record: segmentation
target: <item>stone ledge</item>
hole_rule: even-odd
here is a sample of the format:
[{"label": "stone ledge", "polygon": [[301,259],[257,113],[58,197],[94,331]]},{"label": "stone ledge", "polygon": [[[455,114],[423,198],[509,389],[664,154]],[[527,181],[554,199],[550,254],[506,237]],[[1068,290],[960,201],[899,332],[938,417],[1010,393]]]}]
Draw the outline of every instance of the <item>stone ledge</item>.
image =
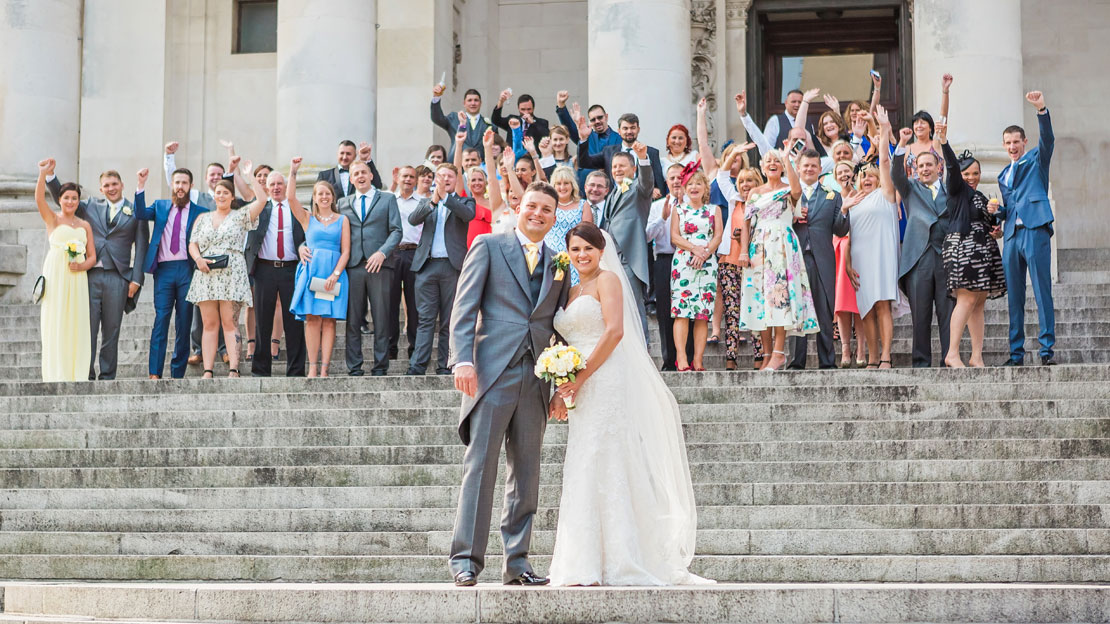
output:
[{"label": "stone ledge", "polygon": [[651,588],[510,588],[495,584],[481,584],[476,588],[456,588],[448,584],[144,583],[12,583],[4,584],[3,621],[57,621],[68,616],[81,621],[126,620],[192,622],[562,622],[611,621],[634,622],[747,622],[752,621],[871,622],[1110,622],[1110,585],[1048,584],[771,583]]}]

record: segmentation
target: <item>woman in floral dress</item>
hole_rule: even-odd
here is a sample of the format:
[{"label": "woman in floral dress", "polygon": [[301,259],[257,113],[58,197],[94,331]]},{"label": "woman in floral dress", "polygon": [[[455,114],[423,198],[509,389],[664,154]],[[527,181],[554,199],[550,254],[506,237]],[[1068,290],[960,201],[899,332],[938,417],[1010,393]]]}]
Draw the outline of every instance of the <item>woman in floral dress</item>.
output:
[{"label": "woman in floral dress", "polygon": [[[672,262],[671,288],[673,332],[676,345],[686,345],[691,320],[694,326],[694,347],[693,370],[704,371],[703,356],[706,344],[709,322],[713,313],[717,287],[717,262],[716,251],[723,238],[722,220],[720,207],[706,203],[709,196],[709,183],[704,174],[699,171],[689,176],[684,185],[688,203],[676,208],[671,217],[671,237],[675,250]],[[684,349],[678,349],[676,365],[678,371],[691,370]]]},{"label": "woman in floral dress", "polygon": [[[763,345],[773,344],[771,357],[765,358],[761,370],[778,370],[785,362],[784,342],[788,335],[804,335],[819,332],[800,244],[791,224],[802,215],[797,203],[801,188],[797,172],[779,150],[772,150],[763,157],[762,170],[768,182],[750,192],[745,208],[746,217],[754,225],[749,246],[749,267],[745,272],[744,287],[742,296],[741,327],[762,333]],[[781,181],[784,168],[790,185]]]}]

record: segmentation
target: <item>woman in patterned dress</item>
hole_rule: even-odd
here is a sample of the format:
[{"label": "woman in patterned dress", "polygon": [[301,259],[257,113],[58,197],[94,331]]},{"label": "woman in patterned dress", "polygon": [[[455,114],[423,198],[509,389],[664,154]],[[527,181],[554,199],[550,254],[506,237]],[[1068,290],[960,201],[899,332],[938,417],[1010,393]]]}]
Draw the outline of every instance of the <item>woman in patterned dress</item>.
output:
[{"label": "woman in patterned dress", "polygon": [[[585,202],[579,196],[579,190],[575,172],[572,168],[560,165],[552,172],[550,180],[559,197],[557,206],[555,223],[545,238],[545,243],[558,253],[566,251],[567,247],[566,236],[568,232],[580,223],[585,222],[596,223],[596,217],[591,210],[584,210]],[[570,273],[572,286],[579,284],[579,276],[577,270],[572,267]]]},{"label": "woman in patterned dress", "polygon": [[[752,239],[749,245],[750,268],[746,270],[742,298],[741,323],[743,328],[761,332],[763,345],[772,344],[772,356],[765,359],[761,370],[776,370],[786,363],[784,348],[787,335],[804,335],[819,332],[800,244],[791,224],[802,215],[796,201],[801,194],[801,185],[796,171],[780,150],[772,150],[763,156],[762,171],[769,182],[751,191],[745,206],[745,217],[753,223]],[[784,168],[790,185],[781,181]]]},{"label": "woman in patterned dress", "polygon": [[[259,215],[266,204],[266,195],[256,178],[253,182],[254,197],[252,203],[233,211],[234,187],[229,180],[220,180],[213,192],[216,209],[197,216],[190,239],[189,253],[197,265],[185,300],[199,307],[203,321],[202,350],[204,378],[212,378],[221,325],[228,344],[229,377],[239,377],[238,370],[241,338],[238,329],[238,313],[242,306],[252,306],[252,295],[243,251],[247,233],[257,228]],[[228,262],[226,268],[210,269],[205,257],[228,255]],[[237,164],[232,167],[235,176],[241,175]]]},{"label": "woman in patterned dress", "polygon": [[[704,174],[699,171],[689,176],[684,185],[688,203],[676,208],[671,217],[671,239],[675,249],[672,265],[671,281],[673,330],[676,345],[686,345],[691,320],[694,325],[694,347],[693,370],[704,371],[703,356],[706,344],[709,322],[713,312],[717,286],[717,264],[716,251],[724,236],[720,207],[706,203],[709,197],[709,183]],[[677,348],[676,368],[679,372],[691,370],[684,348]]]},{"label": "woman in patterned dress", "polygon": [[952,313],[949,350],[945,362],[946,366],[957,368],[965,367],[958,349],[966,325],[971,338],[972,352],[968,363],[973,367],[983,367],[982,351],[984,334],[984,310],[986,300],[1000,297],[1007,293],[1001,255],[998,246],[991,233],[998,223],[988,210],[988,199],[977,190],[981,175],[981,165],[969,152],[957,157],[946,138],[947,123],[937,123],[937,134],[942,146],[948,175],[948,194],[949,232],[943,241],[942,254],[950,297],[955,297],[956,303]]}]

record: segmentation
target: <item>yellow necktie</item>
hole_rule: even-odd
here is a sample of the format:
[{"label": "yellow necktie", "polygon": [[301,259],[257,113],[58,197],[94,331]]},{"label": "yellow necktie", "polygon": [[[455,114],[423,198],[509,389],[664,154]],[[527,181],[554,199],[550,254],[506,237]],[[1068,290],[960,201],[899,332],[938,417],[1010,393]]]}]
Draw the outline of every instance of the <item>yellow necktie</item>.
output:
[{"label": "yellow necktie", "polygon": [[938,190],[936,185],[934,185],[930,187],[932,192],[932,199],[934,200],[936,199],[938,194]]},{"label": "yellow necktie", "polygon": [[539,260],[539,252],[537,244],[530,242],[525,244],[527,250],[526,254],[526,258],[529,274],[533,273]]}]

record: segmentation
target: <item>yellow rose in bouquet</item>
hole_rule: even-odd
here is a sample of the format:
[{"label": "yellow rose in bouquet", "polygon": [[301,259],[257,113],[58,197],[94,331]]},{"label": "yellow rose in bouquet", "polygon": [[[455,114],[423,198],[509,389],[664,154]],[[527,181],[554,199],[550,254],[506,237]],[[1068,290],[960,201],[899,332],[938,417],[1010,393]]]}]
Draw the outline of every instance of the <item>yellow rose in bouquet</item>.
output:
[{"label": "yellow rose in bouquet", "polygon": [[86,247],[84,242],[76,239],[66,242],[65,249],[69,261],[79,261],[83,260],[86,252]]},{"label": "yellow rose in bouquet", "polygon": [[[536,376],[557,386],[575,381],[575,375],[586,367],[586,360],[579,350],[574,347],[563,344],[556,344],[545,349],[537,359],[534,370]],[[568,410],[573,410],[575,406],[572,398],[563,398]]]}]

